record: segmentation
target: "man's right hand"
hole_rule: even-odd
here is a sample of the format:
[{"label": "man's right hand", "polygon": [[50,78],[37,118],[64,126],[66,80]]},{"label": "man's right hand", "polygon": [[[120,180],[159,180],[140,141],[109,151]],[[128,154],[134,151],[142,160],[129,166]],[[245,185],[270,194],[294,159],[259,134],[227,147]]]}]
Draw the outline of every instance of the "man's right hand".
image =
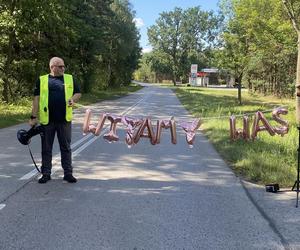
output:
[{"label": "man's right hand", "polygon": [[29,123],[30,126],[32,127],[38,124],[38,122],[37,118],[30,118]]}]

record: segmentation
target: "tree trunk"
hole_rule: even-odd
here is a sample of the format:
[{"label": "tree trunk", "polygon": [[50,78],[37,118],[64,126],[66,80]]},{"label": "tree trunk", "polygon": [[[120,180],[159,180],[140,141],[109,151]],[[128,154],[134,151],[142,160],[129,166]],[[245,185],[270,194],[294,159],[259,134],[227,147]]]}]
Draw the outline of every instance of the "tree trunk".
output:
[{"label": "tree trunk", "polygon": [[300,124],[300,31],[297,31],[298,37],[298,51],[297,62],[296,85],[296,120],[298,127]]},{"label": "tree trunk", "polygon": [[247,82],[248,80],[248,89],[252,91],[253,91],[253,88],[252,83],[250,78],[248,78]]},{"label": "tree trunk", "polygon": [[175,72],[173,72],[172,81],[174,86],[176,86],[176,76]]},{"label": "tree trunk", "polygon": [[242,105],[241,89],[242,88],[241,83],[242,79],[242,75],[241,75],[236,79],[238,90],[238,99],[239,105]]},{"label": "tree trunk", "polygon": [[10,83],[8,75],[9,77],[9,75],[11,63],[13,62],[13,52],[12,54],[14,40],[15,36],[14,34],[14,30],[11,30],[9,35],[9,39],[7,51],[7,56],[6,61],[3,68],[3,76],[4,74],[3,81],[3,90],[2,97],[3,101],[7,102],[7,104],[10,100],[9,95]]},{"label": "tree trunk", "polygon": [[[3,78],[3,85],[2,100],[8,103],[10,100],[9,95],[10,85],[9,78],[10,66],[14,59],[13,56],[13,47],[15,40],[15,30],[12,28],[10,28],[8,36],[9,36],[9,40],[7,46],[7,56],[5,64],[4,62],[3,73],[4,77]],[[16,2],[15,0],[12,0],[10,6],[9,5],[10,13],[12,16],[14,9],[15,11]]]},{"label": "tree trunk", "polygon": [[238,97],[239,105],[242,105],[241,92],[241,82],[239,82],[238,85]]}]

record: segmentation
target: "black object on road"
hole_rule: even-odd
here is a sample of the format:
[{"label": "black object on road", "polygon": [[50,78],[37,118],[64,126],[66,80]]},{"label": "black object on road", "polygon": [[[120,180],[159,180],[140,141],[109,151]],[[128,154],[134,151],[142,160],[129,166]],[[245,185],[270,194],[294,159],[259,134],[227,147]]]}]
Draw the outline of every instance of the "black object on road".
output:
[{"label": "black object on road", "polygon": [[276,192],[278,192],[280,188],[279,189],[279,184],[268,184],[264,187],[266,187],[266,192],[278,193]]}]

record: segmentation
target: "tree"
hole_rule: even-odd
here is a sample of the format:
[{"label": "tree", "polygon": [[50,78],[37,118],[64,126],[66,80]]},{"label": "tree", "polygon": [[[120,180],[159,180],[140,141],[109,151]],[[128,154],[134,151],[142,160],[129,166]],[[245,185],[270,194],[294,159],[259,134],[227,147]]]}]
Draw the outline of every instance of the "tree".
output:
[{"label": "tree", "polygon": [[298,39],[297,42],[298,54],[297,59],[296,80],[296,121],[299,127],[300,123],[300,5],[299,1],[283,0],[282,1],[286,9],[290,19],[297,34]]},{"label": "tree", "polygon": [[151,62],[152,52],[147,52],[149,53],[144,53],[139,61],[139,68],[135,71],[134,75],[134,79],[138,81],[147,82],[152,82],[152,83],[156,82],[156,75],[154,71],[152,71]]},{"label": "tree", "polygon": [[[231,0],[227,1],[223,1],[222,11],[226,17],[225,28],[221,36],[224,43],[222,49],[216,52],[216,60],[221,67],[228,70],[236,79],[239,86],[243,82],[251,91],[259,91],[265,94],[274,94],[279,96],[288,95],[292,92],[291,82],[294,80],[291,76],[295,59],[295,36],[291,35],[291,26],[285,14],[282,10],[282,6],[280,2],[276,0]],[[241,103],[240,90],[238,96]]]},{"label": "tree", "polygon": [[219,20],[212,12],[202,11],[199,6],[185,10],[180,9],[182,8],[175,8],[173,11],[161,13],[155,25],[151,26],[148,30],[149,41],[153,48],[153,52],[162,60],[161,62],[172,76],[172,80],[175,86],[178,79],[187,77],[190,66],[193,63],[197,63],[200,67],[208,64],[208,58],[206,57],[206,53],[210,48],[216,37]]},{"label": "tree", "polygon": [[138,66],[138,61],[140,57],[141,48],[139,46],[139,34],[135,25],[133,21],[134,13],[131,9],[130,1],[124,0],[114,0],[112,4],[111,3],[111,8],[114,14],[111,18],[109,28],[109,33],[107,37],[107,41],[109,45],[108,53],[104,56],[103,63],[106,67],[107,81],[107,86],[111,86],[111,87],[123,85],[128,85],[131,81],[132,75],[134,71]]}]

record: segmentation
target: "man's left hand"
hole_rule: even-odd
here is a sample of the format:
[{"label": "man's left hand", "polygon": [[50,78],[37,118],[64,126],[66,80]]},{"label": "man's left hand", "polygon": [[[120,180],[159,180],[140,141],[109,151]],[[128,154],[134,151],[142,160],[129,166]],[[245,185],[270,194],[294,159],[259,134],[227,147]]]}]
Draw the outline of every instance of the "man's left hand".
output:
[{"label": "man's left hand", "polygon": [[75,103],[74,102],[72,98],[68,100],[68,105],[69,107],[73,107]]}]

